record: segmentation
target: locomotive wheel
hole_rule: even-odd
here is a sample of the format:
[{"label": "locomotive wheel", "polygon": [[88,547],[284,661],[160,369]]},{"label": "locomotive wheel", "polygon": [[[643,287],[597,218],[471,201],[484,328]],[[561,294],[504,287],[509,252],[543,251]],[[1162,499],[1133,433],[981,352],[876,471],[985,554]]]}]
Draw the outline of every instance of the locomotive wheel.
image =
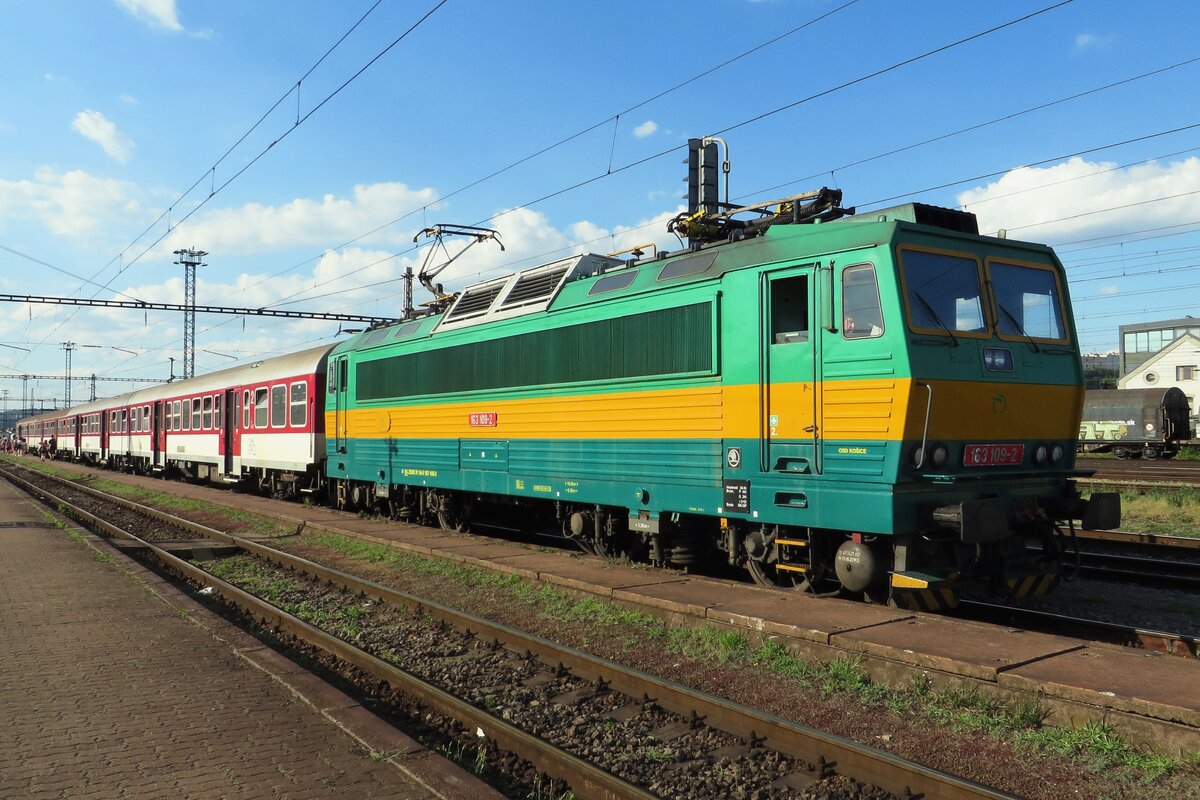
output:
[{"label": "locomotive wheel", "polygon": [[747,559],[747,570],[756,584],[777,588],[798,589],[802,591],[811,591],[811,586],[808,578],[800,573],[777,570],[773,564],[766,564],[753,559]]},{"label": "locomotive wheel", "polygon": [[437,512],[437,517],[439,525],[442,529],[462,533],[469,533],[471,528],[470,520],[472,505],[469,501],[461,501],[451,496],[443,497]]}]

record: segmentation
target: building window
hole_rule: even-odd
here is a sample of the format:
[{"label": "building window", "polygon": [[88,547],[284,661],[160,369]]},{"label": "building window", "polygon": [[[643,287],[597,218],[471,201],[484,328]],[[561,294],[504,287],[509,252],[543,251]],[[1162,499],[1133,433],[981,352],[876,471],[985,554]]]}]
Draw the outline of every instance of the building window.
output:
[{"label": "building window", "polygon": [[1188,381],[1195,380],[1196,365],[1181,366],[1176,367],[1176,381]]}]

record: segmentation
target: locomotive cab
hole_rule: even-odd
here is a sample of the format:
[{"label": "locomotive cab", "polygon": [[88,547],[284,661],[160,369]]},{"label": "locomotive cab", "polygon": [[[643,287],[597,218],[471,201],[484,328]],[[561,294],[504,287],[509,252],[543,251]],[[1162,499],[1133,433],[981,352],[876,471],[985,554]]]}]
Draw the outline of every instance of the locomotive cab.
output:
[{"label": "locomotive cab", "polygon": [[[830,575],[844,588],[906,607],[932,610],[954,605],[962,590],[1018,598],[1044,594],[1058,582],[1064,530],[1081,518],[1089,527],[1108,528],[1119,525],[1119,496],[1110,494],[1083,501],[1074,486],[1075,437],[1083,398],[1083,379],[1061,265],[1049,248],[975,234],[973,216],[946,209],[907,206],[870,215],[873,221],[894,226],[887,253],[872,254],[878,287],[865,284],[866,265],[851,263],[840,271],[841,332],[831,336],[821,356],[825,380],[819,393],[828,501],[854,503],[855,530],[832,538],[816,535],[806,556],[811,573]],[[886,454],[882,480],[874,485],[832,484],[850,479],[850,463],[861,463],[877,451]],[[1041,547],[1026,552],[1026,538],[1040,539]],[[811,563],[823,552],[825,564]],[[862,439],[839,440],[846,433]]]}]

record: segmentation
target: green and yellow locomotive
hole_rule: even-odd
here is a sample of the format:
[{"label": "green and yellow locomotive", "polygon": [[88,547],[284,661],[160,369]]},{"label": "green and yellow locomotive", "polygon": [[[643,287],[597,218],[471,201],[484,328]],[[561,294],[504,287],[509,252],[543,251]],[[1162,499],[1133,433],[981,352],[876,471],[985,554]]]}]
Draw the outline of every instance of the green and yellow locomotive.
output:
[{"label": "green and yellow locomotive", "polygon": [[[979,235],[972,214],[914,204],[856,216],[839,207],[840,193],[829,191],[736,209],[715,199],[712,181],[696,180],[690,210],[673,223],[690,245],[680,252],[628,259],[583,254],[466,288],[429,314],[359,334],[330,353],[326,402],[328,478],[340,506],[379,506],[396,518],[434,520],[451,529],[501,515],[555,530],[592,553],[636,555],[681,567],[721,559],[748,569],[757,581],[815,591],[860,593],[874,600],[930,610],[954,605],[958,591],[971,587],[1014,598],[1046,592],[1057,582],[1060,529],[1081,518],[1090,527],[1115,527],[1120,515],[1115,494],[1081,499],[1071,479],[1084,389],[1078,348],[1062,266],[1049,247]],[[696,176],[715,156],[708,142],[692,142]],[[1043,539],[1043,548],[1026,553],[1028,537]]]}]

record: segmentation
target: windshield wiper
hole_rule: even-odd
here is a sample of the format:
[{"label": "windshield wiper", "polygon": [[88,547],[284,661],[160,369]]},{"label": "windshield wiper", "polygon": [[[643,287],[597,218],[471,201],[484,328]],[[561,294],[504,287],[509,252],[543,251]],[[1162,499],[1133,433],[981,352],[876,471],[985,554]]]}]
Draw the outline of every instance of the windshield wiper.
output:
[{"label": "windshield wiper", "polygon": [[1033,338],[1027,334],[1018,320],[1003,304],[997,302],[995,306],[1006,316],[1016,329],[1019,334],[1027,339],[1037,353],[1041,353],[1040,348]]},{"label": "windshield wiper", "polygon": [[922,307],[932,320],[949,336],[953,346],[957,347],[959,343],[949,327],[945,324],[931,304],[922,296],[920,292],[914,291],[913,295],[918,301]]}]

